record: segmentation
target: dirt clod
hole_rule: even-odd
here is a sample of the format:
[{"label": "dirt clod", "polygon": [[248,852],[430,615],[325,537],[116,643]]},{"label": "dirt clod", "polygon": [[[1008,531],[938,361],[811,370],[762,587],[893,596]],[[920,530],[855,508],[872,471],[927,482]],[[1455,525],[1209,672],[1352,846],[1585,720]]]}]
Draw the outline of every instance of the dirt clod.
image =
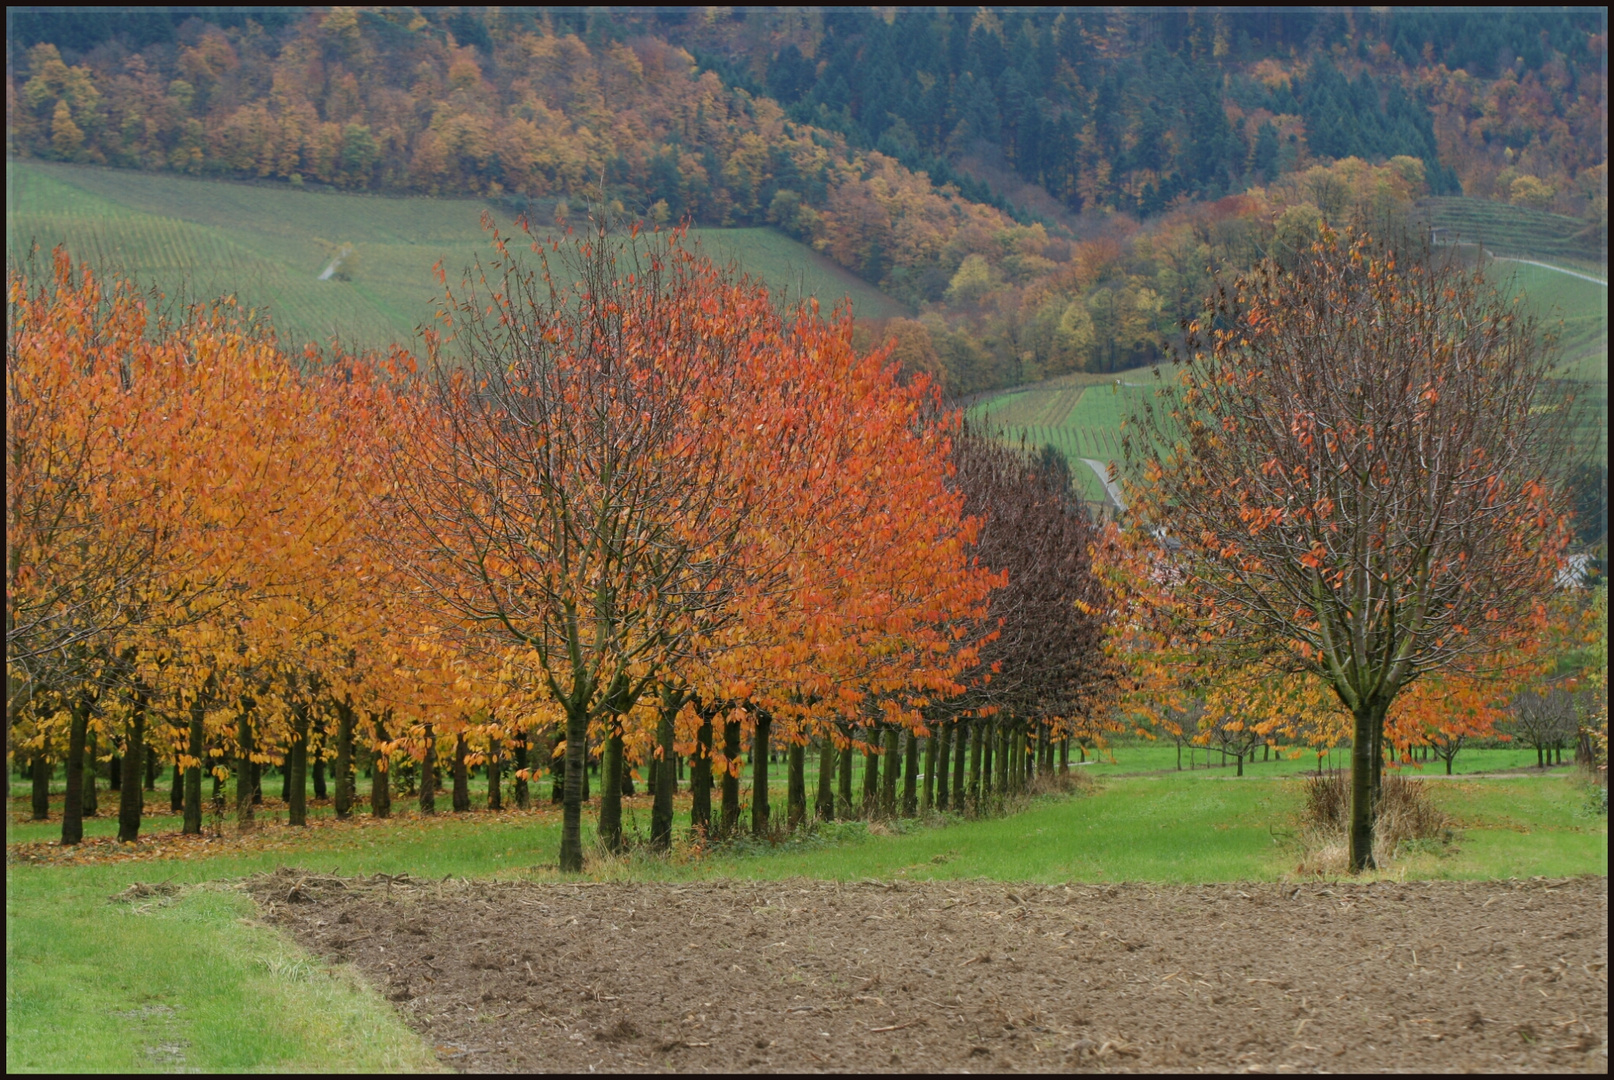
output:
[{"label": "dirt clod", "polygon": [[481,1071],[861,1071],[1032,1070],[1221,1071],[1607,1071],[1607,881],[1213,886],[1014,886],[960,883],[731,882],[672,884],[507,884],[336,879],[283,870],[247,883],[267,915],[315,953],[354,964],[453,1067]]}]

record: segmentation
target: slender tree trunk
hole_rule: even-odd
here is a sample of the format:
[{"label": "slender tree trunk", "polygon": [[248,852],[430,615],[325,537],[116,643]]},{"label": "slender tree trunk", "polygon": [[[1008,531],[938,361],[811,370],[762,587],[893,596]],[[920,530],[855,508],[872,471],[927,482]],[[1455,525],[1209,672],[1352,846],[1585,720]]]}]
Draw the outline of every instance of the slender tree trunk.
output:
[{"label": "slender tree trunk", "polygon": [[391,790],[390,754],[378,748],[390,740],[386,713],[378,715],[371,713],[375,749],[372,755],[372,764],[370,802],[372,816],[378,819],[390,818]]},{"label": "slender tree trunk", "polygon": [[[114,746],[109,759],[108,776],[108,790],[114,792],[121,792],[123,770],[122,765],[122,756]],[[7,776],[8,786],[10,774],[8,771]]]},{"label": "slender tree trunk", "polygon": [[720,832],[725,837],[732,836],[737,828],[740,813],[739,798],[739,763],[741,747],[741,726],[738,720],[726,720],[724,724],[724,740],[725,768],[721,788],[722,798]]},{"label": "slender tree trunk", "polygon": [[490,737],[487,762],[485,768],[487,779],[487,806],[490,811],[502,811],[502,761],[500,755],[500,745],[497,739]]},{"label": "slender tree trunk", "polygon": [[143,811],[144,795],[142,784],[143,761],[146,753],[144,734],[146,701],[143,694],[136,693],[128,729],[127,741],[121,761],[121,778],[118,840],[123,843],[132,843],[137,840]]},{"label": "slender tree trunk", "polygon": [[848,730],[846,745],[838,751],[839,765],[837,783],[838,792],[837,797],[836,814],[843,820],[849,820],[853,815],[853,773],[855,761],[855,749],[851,740],[851,734]]},{"label": "slender tree trunk", "polygon": [[253,702],[248,699],[243,699],[238,713],[236,739],[237,753],[235,768],[236,783],[235,804],[238,829],[244,832],[253,829],[253,782],[252,772],[253,734],[251,720]]},{"label": "slender tree trunk", "polygon": [[792,741],[787,749],[787,820],[788,828],[793,831],[805,821],[806,813],[805,745]]},{"label": "slender tree trunk", "polygon": [[[910,818],[916,816],[918,805],[916,785],[919,771],[918,735],[911,730],[904,735],[904,751],[902,807],[902,816]],[[929,785],[927,780],[927,802]]]},{"label": "slender tree trunk", "polygon": [[999,728],[999,724],[991,719],[983,722],[982,743],[982,804],[998,789],[996,774],[994,768],[994,755],[1001,759],[1001,754],[996,754],[997,749],[996,744]]},{"label": "slender tree trunk", "polygon": [[756,715],[753,748],[753,764],[752,835],[759,838],[769,835],[771,826],[769,792],[769,775],[771,716],[765,711],[758,711]]},{"label": "slender tree trunk", "polygon": [[353,756],[354,712],[350,701],[345,699],[337,703],[337,729],[333,809],[337,818],[345,819],[351,816],[355,781]]},{"label": "slender tree trunk", "polygon": [[294,731],[292,744],[289,751],[290,798],[288,804],[288,824],[295,826],[307,826],[307,790],[309,755],[310,719],[307,704],[299,704],[293,708]]},{"label": "slender tree trunk", "polygon": [[1243,777],[1244,755],[1242,752],[1236,752],[1236,776]]},{"label": "slender tree trunk", "polygon": [[564,752],[563,826],[559,861],[562,872],[581,872],[583,868],[583,852],[581,840],[581,810],[584,797],[584,772],[586,768],[586,741],[589,716],[586,709],[572,704],[567,712]]},{"label": "slender tree trunk", "polygon": [[932,733],[925,741],[924,779],[922,791],[921,806],[927,813],[935,807],[936,784],[935,780],[938,761],[938,742],[936,729],[932,729]]},{"label": "slender tree trunk", "polygon": [[516,770],[514,784],[514,798],[517,809],[527,810],[530,804],[529,781],[523,774],[530,768],[529,759],[529,733],[523,730],[518,736],[515,746],[515,762]]},{"label": "slender tree trunk", "polygon": [[882,753],[884,773],[881,790],[880,807],[882,814],[888,817],[896,816],[899,808],[897,802],[897,783],[900,766],[900,732],[894,727],[889,727],[884,731],[882,740],[884,753]]},{"label": "slender tree trunk", "polygon": [[691,810],[691,831],[698,838],[703,839],[711,834],[711,791],[713,779],[713,726],[711,713],[703,708],[699,713],[701,722],[697,730],[695,752],[690,762]]},{"label": "slender tree trunk", "polygon": [[872,728],[866,733],[867,739],[864,757],[864,779],[862,801],[862,816],[871,820],[878,816],[879,807],[881,762],[878,747],[883,741],[883,733],[877,728]]},{"label": "slender tree trunk", "polygon": [[37,821],[48,820],[49,804],[49,788],[54,766],[42,752],[36,752],[32,759],[32,792],[31,819]]},{"label": "slender tree trunk", "polygon": [[967,807],[966,793],[967,787],[966,779],[968,766],[968,748],[969,730],[972,725],[970,721],[961,718],[953,722],[953,785],[951,805],[955,812],[964,812]]},{"label": "slender tree trunk", "polygon": [[202,831],[202,796],[201,792],[202,766],[205,752],[204,731],[206,700],[204,693],[199,693],[191,704],[188,732],[188,754],[193,763],[184,769],[183,814],[182,834],[200,835]]},{"label": "slender tree trunk", "polygon": [[658,711],[657,742],[652,761],[653,802],[650,835],[651,850],[663,852],[670,850],[673,825],[673,808],[677,782],[675,763],[676,718],[686,699],[685,695],[670,687],[663,685],[660,691],[660,706]]},{"label": "slender tree trunk", "polygon": [[69,742],[66,769],[66,785],[62,831],[62,845],[72,845],[80,843],[83,837],[83,777],[89,715],[91,704],[86,697],[74,697],[69,713]]},{"label": "slender tree trunk", "polygon": [[160,762],[158,757],[148,745],[145,755],[144,774],[144,784],[145,790],[155,792],[155,784],[160,768]]},{"label": "slender tree trunk", "polygon": [[94,730],[86,732],[84,783],[81,799],[84,817],[95,817],[98,812],[98,797],[97,784],[99,768],[97,739]]},{"label": "slender tree trunk", "polygon": [[977,718],[968,722],[970,745],[970,753],[968,783],[968,797],[970,806],[973,811],[979,813],[985,793],[984,788],[983,764],[985,764],[985,750],[983,734],[984,720]]},{"label": "slender tree trunk", "polygon": [[[1069,758],[1069,751],[1070,739],[1066,734],[1059,739],[1059,770],[1061,774],[1068,775],[1070,771]],[[1178,751],[1180,771],[1180,745]]]},{"label": "slender tree trunk", "polygon": [[[585,734],[584,749],[584,764],[582,778],[582,799],[584,804],[588,804],[591,800],[590,783],[590,772],[597,767],[597,758],[591,754],[588,746],[587,739]],[[600,752],[603,753],[603,746]]]},{"label": "slender tree trunk", "polygon": [[600,769],[601,804],[598,822],[598,834],[601,845],[610,853],[619,853],[622,849],[621,807],[623,766],[623,743],[618,718],[613,716],[602,749]]},{"label": "slender tree trunk", "polygon": [[[946,811],[950,805],[951,784],[952,746],[954,739],[954,723],[945,722],[939,722],[932,737],[932,743],[936,749],[934,766],[936,774],[935,800],[934,805],[937,810]],[[927,777],[931,767],[927,765]]]},{"label": "slender tree trunk", "polygon": [[424,724],[424,737],[425,741],[424,754],[420,767],[419,802],[419,809],[422,814],[430,815],[435,813],[435,806],[437,757],[435,733],[431,724]]},{"label": "slender tree trunk", "polygon": [[834,821],[834,776],[836,769],[837,756],[832,738],[826,731],[821,744],[815,810],[818,819],[825,821]]},{"label": "slender tree trunk", "polygon": [[1375,749],[1372,728],[1376,717],[1369,707],[1356,714],[1353,719],[1351,794],[1350,821],[1348,834],[1350,867],[1353,874],[1376,866],[1373,854],[1374,808],[1371,781],[1375,764],[1373,760]]},{"label": "slender tree trunk", "polygon": [[456,735],[452,768],[452,810],[456,813],[465,813],[470,811],[469,778],[467,761],[468,743],[463,730]]}]

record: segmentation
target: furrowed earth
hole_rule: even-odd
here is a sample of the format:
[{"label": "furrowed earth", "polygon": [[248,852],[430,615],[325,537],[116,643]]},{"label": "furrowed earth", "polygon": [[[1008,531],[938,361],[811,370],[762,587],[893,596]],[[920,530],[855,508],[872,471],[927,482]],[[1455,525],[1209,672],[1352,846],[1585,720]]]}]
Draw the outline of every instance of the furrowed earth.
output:
[{"label": "furrowed earth", "polygon": [[329,961],[349,964],[384,993],[449,1066],[473,1071],[1066,1071],[1607,1071],[1607,878],[1518,882],[1061,886],[988,883],[753,882],[547,884],[340,878],[284,869],[246,882],[265,919]]}]

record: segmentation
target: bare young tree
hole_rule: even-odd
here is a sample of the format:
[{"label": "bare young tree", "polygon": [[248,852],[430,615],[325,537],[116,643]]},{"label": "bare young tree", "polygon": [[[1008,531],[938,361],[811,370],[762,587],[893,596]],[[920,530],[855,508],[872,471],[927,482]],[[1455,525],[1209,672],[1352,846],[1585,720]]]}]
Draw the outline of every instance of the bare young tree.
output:
[{"label": "bare young tree", "polygon": [[1505,724],[1508,733],[1536,750],[1539,768],[1552,764],[1552,752],[1574,743],[1578,732],[1578,710],[1575,695],[1563,686],[1551,686],[1540,689],[1525,690],[1515,696],[1511,708],[1511,715]]},{"label": "bare young tree", "polygon": [[1404,258],[1364,237],[1341,238],[1324,230],[1317,244],[1283,267],[1270,262],[1219,290],[1187,332],[1187,353],[1133,426],[1125,449],[1140,484],[1133,509],[1143,528],[1167,527],[1184,546],[1173,556],[1186,571],[1206,637],[1216,647],[1324,678],[1354,718],[1350,851],[1353,870],[1372,866],[1373,803],[1378,786],[1384,718],[1396,696],[1423,673],[1483,658],[1520,625],[1551,583],[1568,534],[1562,499],[1552,479],[1563,458],[1566,405],[1551,395],[1551,356],[1530,322],[1475,274],[1451,263]]}]

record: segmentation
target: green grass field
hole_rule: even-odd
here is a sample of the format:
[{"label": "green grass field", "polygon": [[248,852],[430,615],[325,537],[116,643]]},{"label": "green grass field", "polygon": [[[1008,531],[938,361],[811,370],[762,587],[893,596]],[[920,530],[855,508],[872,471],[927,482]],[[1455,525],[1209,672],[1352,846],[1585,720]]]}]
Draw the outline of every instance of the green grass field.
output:
[{"label": "green grass field", "polygon": [[[7,165],[7,260],[20,261],[35,243],[46,251],[61,242],[77,257],[125,274],[168,295],[202,299],[233,292],[248,306],[266,307],[278,331],[290,342],[339,340],[352,346],[373,347],[411,339],[416,327],[431,320],[440,291],[431,268],[440,259],[451,283],[475,260],[492,254],[480,217],[486,210],[507,233],[513,225],[508,209],[473,199],[392,198],[299,190],[283,184],[251,184],[97,168],[10,161]],[[849,295],[859,316],[882,318],[905,313],[904,307],[807,247],[767,228],[691,230],[694,238],[716,262],[735,263],[786,300],[815,295],[826,308]],[[343,243],[355,246],[360,263],[351,281],[318,278]]]}]

